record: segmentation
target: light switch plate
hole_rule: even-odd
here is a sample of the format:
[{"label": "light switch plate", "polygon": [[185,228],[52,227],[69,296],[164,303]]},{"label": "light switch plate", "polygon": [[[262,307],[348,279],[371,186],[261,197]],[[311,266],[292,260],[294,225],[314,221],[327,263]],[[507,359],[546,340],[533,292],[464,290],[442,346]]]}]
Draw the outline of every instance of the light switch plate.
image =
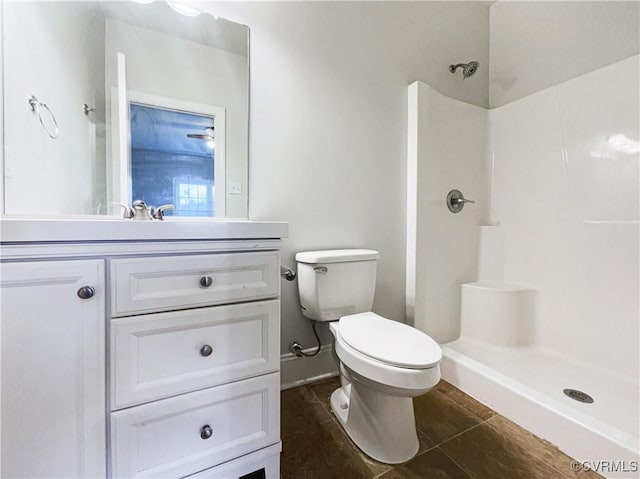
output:
[{"label": "light switch plate", "polygon": [[242,184],[239,182],[230,182],[230,189],[229,193],[231,194],[240,195],[242,194]]}]

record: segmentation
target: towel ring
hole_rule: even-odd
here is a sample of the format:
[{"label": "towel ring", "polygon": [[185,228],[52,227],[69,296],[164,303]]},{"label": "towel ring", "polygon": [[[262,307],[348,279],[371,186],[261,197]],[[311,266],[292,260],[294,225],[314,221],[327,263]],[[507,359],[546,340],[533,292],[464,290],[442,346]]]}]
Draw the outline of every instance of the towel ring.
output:
[{"label": "towel ring", "polygon": [[[38,117],[41,124],[45,131],[51,139],[57,139],[59,136],[59,129],[56,118],[51,110],[46,103],[40,101],[33,95],[31,95],[28,100],[30,106],[33,112],[38,114]],[[43,109],[47,111],[52,121],[54,126],[54,130],[53,132],[48,128],[43,119],[42,112]]]}]

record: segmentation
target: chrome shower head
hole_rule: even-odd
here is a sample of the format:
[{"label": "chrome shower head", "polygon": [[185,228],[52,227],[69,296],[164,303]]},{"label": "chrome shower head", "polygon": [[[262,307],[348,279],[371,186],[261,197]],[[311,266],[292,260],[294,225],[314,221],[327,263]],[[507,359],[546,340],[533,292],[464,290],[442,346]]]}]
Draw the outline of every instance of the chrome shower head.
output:
[{"label": "chrome shower head", "polygon": [[455,72],[457,68],[462,67],[463,71],[463,79],[468,78],[475,74],[479,66],[479,62],[475,61],[470,62],[465,64],[462,63],[454,65],[450,65],[449,68],[450,72],[453,73]]}]

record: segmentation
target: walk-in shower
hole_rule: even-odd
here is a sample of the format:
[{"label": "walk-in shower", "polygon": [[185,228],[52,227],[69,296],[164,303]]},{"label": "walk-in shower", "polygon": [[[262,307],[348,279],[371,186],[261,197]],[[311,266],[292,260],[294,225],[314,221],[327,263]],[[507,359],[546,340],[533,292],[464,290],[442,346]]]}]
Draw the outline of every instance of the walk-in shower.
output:
[{"label": "walk-in shower", "polygon": [[[638,142],[640,93],[637,88],[640,57],[635,55],[495,108],[486,109],[446,97],[425,83],[417,82],[409,88],[409,137],[407,220],[407,319],[442,344],[442,377],[580,461],[619,461],[628,468],[637,467],[639,444],[639,291],[638,250],[640,214],[638,206],[640,156],[634,142]],[[477,202],[453,216],[447,208],[445,196],[452,185]],[[620,470],[602,471],[607,478],[638,477]]]}]

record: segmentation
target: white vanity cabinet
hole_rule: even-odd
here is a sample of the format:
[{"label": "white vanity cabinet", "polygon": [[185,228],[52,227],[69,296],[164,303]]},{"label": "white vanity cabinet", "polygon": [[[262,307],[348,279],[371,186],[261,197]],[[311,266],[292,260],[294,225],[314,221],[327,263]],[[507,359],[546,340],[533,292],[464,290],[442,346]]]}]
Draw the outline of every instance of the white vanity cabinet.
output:
[{"label": "white vanity cabinet", "polygon": [[[2,221],[3,233],[0,245],[1,436],[0,477],[63,478],[205,477],[211,479],[279,479],[280,430],[279,359],[280,325],[280,238],[286,236],[286,223],[151,224],[147,226],[114,222],[113,227],[123,231],[105,240],[92,240],[90,225],[77,241],[63,236],[59,224]],[[146,235],[139,240],[131,239],[131,228],[139,228]],[[162,230],[165,238],[148,238]],[[40,242],[21,239],[41,235]],[[104,222],[96,222],[94,230],[99,230]]]},{"label": "white vanity cabinet", "polygon": [[1,336],[1,476],[9,478],[89,478],[104,477],[106,473],[105,440],[105,293],[104,260],[80,260],[76,261],[61,261],[1,263],[0,268]]},{"label": "white vanity cabinet", "polygon": [[120,478],[147,477],[184,477],[279,443],[279,318],[280,264],[278,251],[261,251],[172,256],[121,258],[110,260],[111,282],[111,443],[113,475]]}]

